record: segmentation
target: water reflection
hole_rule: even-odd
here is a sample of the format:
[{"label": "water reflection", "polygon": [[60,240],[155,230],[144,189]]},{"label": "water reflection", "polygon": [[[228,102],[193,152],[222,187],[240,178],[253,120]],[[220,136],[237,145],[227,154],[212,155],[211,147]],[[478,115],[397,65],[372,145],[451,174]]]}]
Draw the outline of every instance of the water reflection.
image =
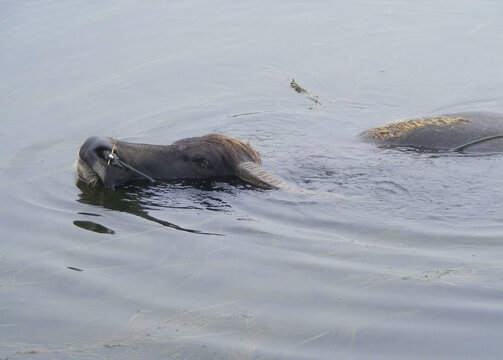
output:
[{"label": "water reflection", "polygon": [[77,220],[72,223],[75,225],[86,230],[92,231],[98,233],[111,234],[115,234],[115,231],[112,230],[98,223],[97,223],[90,221],[85,221]]},{"label": "water reflection", "polygon": [[[149,214],[149,210],[156,210],[170,208],[180,209],[205,210],[223,212],[232,212],[231,207],[222,195],[232,195],[237,191],[251,188],[240,180],[228,179],[209,179],[198,181],[185,181],[169,183],[160,183],[153,185],[132,184],[113,190],[108,190],[101,187],[91,187],[79,180],[76,184],[81,192],[77,201],[86,204],[102,207],[106,209],[125,212],[173,229],[199,234],[224,236],[224,234],[212,233],[194,229],[185,228],[174,223],[159,219]],[[114,234],[113,230],[91,221],[74,221],[74,225],[94,232]]]}]

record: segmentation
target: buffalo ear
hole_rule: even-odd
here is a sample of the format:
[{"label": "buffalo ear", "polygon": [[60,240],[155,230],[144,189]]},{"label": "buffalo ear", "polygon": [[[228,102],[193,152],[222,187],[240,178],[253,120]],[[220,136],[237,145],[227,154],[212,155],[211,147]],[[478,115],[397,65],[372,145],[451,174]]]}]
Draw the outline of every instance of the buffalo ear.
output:
[{"label": "buffalo ear", "polygon": [[260,188],[267,189],[277,189],[285,187],[284,181],[266,171],[261,165],[250,161],[248,161],[239,163],[237,167],[237,171],[236,175],[241,179],[251,184]]}]

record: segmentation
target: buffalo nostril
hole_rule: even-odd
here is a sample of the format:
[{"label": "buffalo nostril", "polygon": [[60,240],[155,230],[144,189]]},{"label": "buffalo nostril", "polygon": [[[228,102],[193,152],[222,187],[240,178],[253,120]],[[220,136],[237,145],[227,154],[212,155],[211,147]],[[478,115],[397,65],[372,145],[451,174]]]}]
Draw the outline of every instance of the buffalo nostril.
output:
[{"label": "buffalo nostril", "polygon": [[104,158],[103,151],[108,150],[106,151],[111,151],[112,145],[108,138],[104,137],[93,136],[88,138],[81,147],[79,151],[79,157],[83,160],[89,163],[92,163],[98,160],[98,157],[101,151],[103,156]]}]

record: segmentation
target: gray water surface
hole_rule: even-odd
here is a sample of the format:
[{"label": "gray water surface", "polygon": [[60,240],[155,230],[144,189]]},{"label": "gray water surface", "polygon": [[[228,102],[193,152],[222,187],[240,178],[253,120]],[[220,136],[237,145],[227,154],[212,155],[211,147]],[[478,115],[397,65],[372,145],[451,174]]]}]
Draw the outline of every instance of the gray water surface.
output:
[{"label": "gray water surface", "polygon": [[[359,132],[392,120],[415,116],[477,110],[503,112],[503,4],[499,1],[446,1],[282,1],[245,3],[192,1],[174,2],[136,1],[4,1],[0,3],[0,231],[0,359],[10,359],[453,359],[498,359],[503,352],[503,171],[501,155],[476,156],[436,154],[381,148],[360,141]],[[89,135],[107,135],[124,140],[161,144],[214,132],[249,141],[261,154],[265,169],[302,188],[348,196],[347,201],[326,197],[255,189],[238,180],[226,179],[146,185],[135,183],[113,191],[76,184],[73,168],[78,148]],[[289,87],[292,78],[318,98],[319,105]]]}]

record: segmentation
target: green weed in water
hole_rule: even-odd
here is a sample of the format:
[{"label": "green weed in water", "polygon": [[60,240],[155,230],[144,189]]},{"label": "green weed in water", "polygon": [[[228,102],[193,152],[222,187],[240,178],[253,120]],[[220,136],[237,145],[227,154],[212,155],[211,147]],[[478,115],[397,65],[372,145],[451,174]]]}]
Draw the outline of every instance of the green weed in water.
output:
[{"label": "green weed in water", "polygon": [[307,98],[311,100],[316,104],[321,105],[321,103],[317,100],[317,96],[316,96],[312,94],[307,90],[296,83],[293,77],[290,83],[290,87],[294,89],[296,92],[300,94],[304,94]]}]

